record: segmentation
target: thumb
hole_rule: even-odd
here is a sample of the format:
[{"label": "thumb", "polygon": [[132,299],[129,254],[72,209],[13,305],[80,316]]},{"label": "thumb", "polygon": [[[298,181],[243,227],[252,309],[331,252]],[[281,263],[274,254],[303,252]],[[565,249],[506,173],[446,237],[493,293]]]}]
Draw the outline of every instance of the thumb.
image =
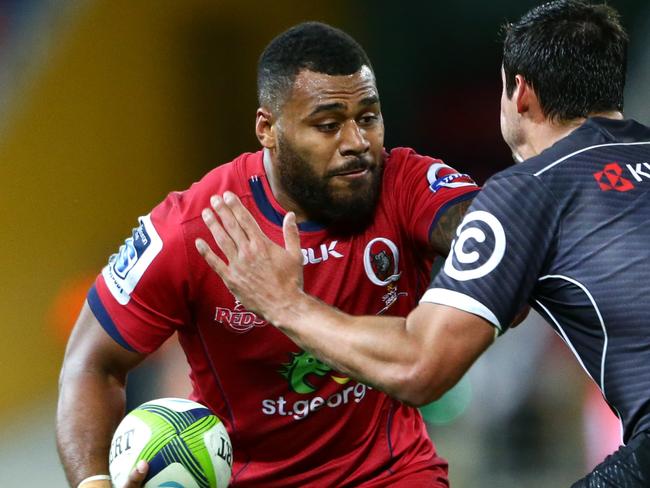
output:
[{"label": "thumb", "polygon": [[296,256],[301,255],[300,244],[300,238],[295,215],[293,212],[288,212],[283,219],[283,233],[285,245],[285,248],[291,255]]},{"label": "thumb", "polygon": [[143,483],[146,477],[149,467],[147,462],[141,459],[130,474],[126,484],[123,488],[134,488],[143,486]]}]

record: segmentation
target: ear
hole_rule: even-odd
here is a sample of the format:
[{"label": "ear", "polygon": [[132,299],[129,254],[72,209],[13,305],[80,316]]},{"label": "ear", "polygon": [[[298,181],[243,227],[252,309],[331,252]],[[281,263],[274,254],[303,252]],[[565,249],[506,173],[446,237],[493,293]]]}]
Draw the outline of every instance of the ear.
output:
[{"label": "ear", "polygon": [[530,83],[529,84],[522,75],[518,74],[515,78],[516,87],[513,96],[515,100],[518,113],[521,114],[531,111],[536,115],[540,109],[539,101],[535,91]]},{"label": "ear", "polygon": [[261,144],[264,148],[273,149],[276,145],[276,138],[275,121],[271,112],[265,108],[261,107],[257,109],[256,116],[256,122],[255,129],[256,135]]}]

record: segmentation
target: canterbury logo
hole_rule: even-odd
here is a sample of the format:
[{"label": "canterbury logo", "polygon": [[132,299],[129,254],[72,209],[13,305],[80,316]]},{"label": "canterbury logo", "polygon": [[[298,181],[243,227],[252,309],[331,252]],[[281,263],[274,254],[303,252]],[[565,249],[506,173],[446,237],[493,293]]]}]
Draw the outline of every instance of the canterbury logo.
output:
[{"label": "canterbury logo", "polygon": [[629,180],[621,176],[623,171],[619,164],[615,162],[606,165],[601,171],[594,173],[594,177],[598,183],[601,190],[604,191],[615,190],[621,192],[625,192],[635,188],[634,184]]}]

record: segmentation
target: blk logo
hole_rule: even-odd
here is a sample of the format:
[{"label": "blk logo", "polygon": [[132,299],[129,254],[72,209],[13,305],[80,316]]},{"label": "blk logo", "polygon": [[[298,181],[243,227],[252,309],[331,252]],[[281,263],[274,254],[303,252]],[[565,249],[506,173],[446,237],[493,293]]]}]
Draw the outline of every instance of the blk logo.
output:
[{"label": "blk logo", "polygon": [[594,177],[598,183],[601,190],[604,191],[615,190],[621,192],[625,192],[635,188],[634,184],[629,180],[621,176],[623,171],[617,162],[613,162],[606,165],[602,171],[594,173]]},{"label": "blk logo", "polygon": [[330,241],[329,245],[323,244],[316,250],[313,248],[301,249],[303,257],[303,266],[310,264],[315,264],[326,261],[331,257],[339,259],[343,258],[343,254],[339,253],[335,248],[338,242],[338,241]]}]

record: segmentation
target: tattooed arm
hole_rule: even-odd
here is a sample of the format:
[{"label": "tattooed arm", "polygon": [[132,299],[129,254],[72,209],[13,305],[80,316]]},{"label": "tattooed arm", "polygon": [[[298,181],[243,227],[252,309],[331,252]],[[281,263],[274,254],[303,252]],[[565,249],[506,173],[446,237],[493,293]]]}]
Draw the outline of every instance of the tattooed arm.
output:
[{"label": "tattooed arm", "polygon": [[447,208],[440,217],[436,225],[432,228],[429,240],[431,249],[441,256],[447,256],[449,252],[451,244],[455,236],[456,229],[461,222],[465,213],[471,204],[471,200],[465,200]]}]

